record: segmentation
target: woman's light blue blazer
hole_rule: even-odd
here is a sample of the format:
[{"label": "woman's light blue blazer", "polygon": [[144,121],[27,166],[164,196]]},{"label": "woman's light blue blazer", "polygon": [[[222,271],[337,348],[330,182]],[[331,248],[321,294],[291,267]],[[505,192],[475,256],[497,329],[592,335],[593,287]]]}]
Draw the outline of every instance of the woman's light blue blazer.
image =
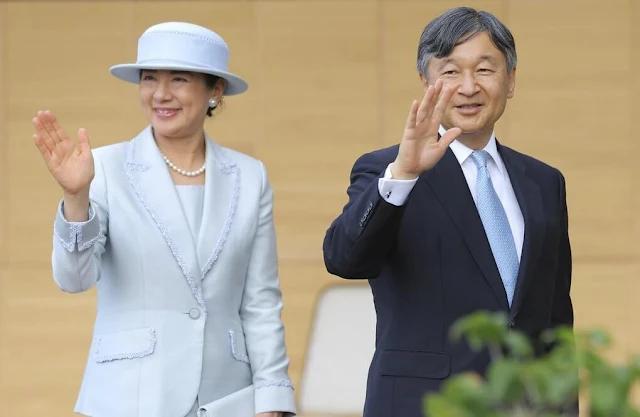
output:
[{"label": "woman's light blue blazer", "polygon": [[[197,239],[193,238],[170,174],[148,126],[134,140],[94,149],[95,177],[91,185],[89,221],[81,223],[66,222],[60,202],[54,224],[52,263],[55,282],[64,292],[77,293],[97,287],[97,312],[92,341],[75,411],[85,415],[99,417],[181,417],[188,413],[197,397],[206,402],[215,401],[252,384],[255,389],[255,412],[278,411],[296,413],[293,387],[288,375],[289,360],[286,351],[281,317],[282,301],[278,275],[276,241],[272,211],[273,201],[272,190],[261,161],[217,144],[206,136],[205,198],[200,232]],[[201,387],[201,375],[210,375],[205,393]]]}]

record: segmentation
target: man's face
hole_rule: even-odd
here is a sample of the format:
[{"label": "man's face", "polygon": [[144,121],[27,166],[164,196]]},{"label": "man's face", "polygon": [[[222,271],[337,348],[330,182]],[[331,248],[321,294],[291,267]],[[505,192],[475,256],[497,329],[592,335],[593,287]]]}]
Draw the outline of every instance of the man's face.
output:
[{"label": "man's face", "polygon": [[441,123],[446,128],[459,127],[464,134],[490,134],[493,130],[495,122],[500,118],[504,111],[507,99],[513,97],[515,85],[515,69],[509,74],[507,70],[506,58],[494,45],[486,32],[481,32],[457,45],[449,56],[442,58],[432,58],[429,63],[427,81],[421,76],[425,89],[431,84],[435,84],[437,79],[442,79],[445,87],[453,87],[457,89],[450,102]]}]

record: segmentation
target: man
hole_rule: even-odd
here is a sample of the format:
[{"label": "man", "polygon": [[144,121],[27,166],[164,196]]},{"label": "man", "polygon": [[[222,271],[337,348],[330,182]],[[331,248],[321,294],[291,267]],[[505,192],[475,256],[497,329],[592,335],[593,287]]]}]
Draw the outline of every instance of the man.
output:
[{"label": "man", "polygon": [[570,297],[571,261],[564,176],[556,169],[498,143],[493,130],[515,88],[516,50],[511,32],[493,15],[468,8],[456,8],[441,15],[427,25],[421,36],[418,51],[418,71],[426,93],[420,103],[413,101],[399,145],[369,153],[357,159],[352,171],[348,205],[327,231],[323,247],[326,270],[345,279],[369,279],[377,312],[376,350],[370,367],[364,417],[422,417],[422,403],[425,393],[438,390],[447,377],[465,371],[485,372],[490,360],[486,352],[473,352],[466,343],[454,343],[449,336],[450,326],[458,319],[479,310],[506,312],[510,327],[524,332],[536,341],[543,330],[559,325],[573,325],[573,309]]}]

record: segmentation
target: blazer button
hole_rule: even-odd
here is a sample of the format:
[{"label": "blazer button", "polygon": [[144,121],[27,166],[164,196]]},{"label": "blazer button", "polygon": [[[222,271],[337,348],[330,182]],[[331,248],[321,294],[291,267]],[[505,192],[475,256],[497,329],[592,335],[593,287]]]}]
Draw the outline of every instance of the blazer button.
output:
[{"label": "blazer button", "polygon": [[195,308],[192,308],[189,312],[190,319],[191,318],[195,320],[199,318],[201,314],[199,309]]}]

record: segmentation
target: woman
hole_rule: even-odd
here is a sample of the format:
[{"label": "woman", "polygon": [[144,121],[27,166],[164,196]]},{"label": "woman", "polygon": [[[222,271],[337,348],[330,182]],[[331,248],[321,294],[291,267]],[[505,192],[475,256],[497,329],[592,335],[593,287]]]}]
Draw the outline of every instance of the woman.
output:
[{"label": "woman", "polygon": [[97,312],[92,343],[75,411],[84,415],[116,417],[254,416],[272,417],[295,414],[293,388],[288,376],[288,362],[281,319],[282,302],[277,271],[277,254],[272,212],[272,191],[262,162],[217,144],[205,134],[203,124],[225,95],[241,94],[248,88],[244,80],[227,71],[228,49],[222,38],[206,28],[186,23],[167,22],[150,27],[139,39],[137,64],[116,65],[109,70],[116,78],[139,84],[140,102],[150,125],[132,140],[91,150],[86,130],[79,130],[77,144],[68,137],[49,110],[32,119],[36,130],[34,140],[53,176],[64,191],[55,219],[52,261],[54,280],[63,291],[78,293],[97,286]]}]

